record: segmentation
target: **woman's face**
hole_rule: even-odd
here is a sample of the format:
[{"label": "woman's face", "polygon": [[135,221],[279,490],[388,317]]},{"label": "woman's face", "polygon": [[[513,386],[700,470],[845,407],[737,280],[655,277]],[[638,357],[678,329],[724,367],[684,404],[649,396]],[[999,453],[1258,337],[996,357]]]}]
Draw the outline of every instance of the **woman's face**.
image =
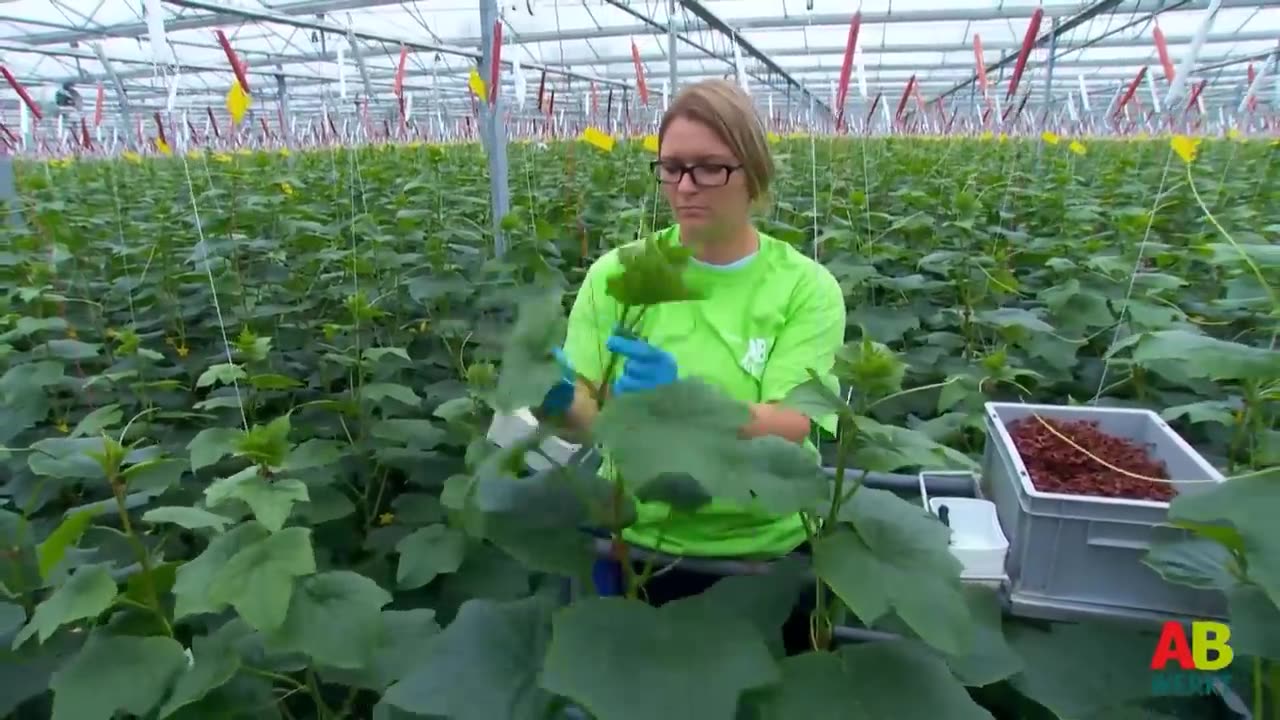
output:
[{"label": "woman's face", "polygon": [[750,199],[739,160],[710,128],[696,121],[681,117],[670,122],[661,142],[658,173],[663,191],[683,234],[712,239],[723,232],[737,229],[749,217]]}]

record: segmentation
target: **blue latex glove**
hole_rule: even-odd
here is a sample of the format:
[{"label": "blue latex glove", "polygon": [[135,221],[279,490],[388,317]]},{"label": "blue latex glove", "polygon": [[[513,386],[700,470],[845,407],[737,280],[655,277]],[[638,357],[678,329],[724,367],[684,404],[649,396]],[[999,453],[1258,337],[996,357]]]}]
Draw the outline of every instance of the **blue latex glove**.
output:
[{"label": "blue latex glove", "polygon": [[575,396],[576,388],[576,373],[562,349],[558,347],[553,351],[556,360],[561,370],[561,380],[550,389],[540,405],[539,409],[544,416],[558,416],[564,414],[571,406]]},{"label": "blue latex glove", "polygon": [[615,334],[610,336],[607,342],[607,349],[625,358],[622,375],[613,385],[613,394],[620,395],[632,392],[650,390],[677,381],[678,369],[674,356],[642,340],[627,338]]},{"label": "blue latex glove", "polygon": [[623,595],[623,588],[622,567],[616,560],[609,558],[598,558],[592,565],[592,579],[597,595],[603,597],[619,596]]}]

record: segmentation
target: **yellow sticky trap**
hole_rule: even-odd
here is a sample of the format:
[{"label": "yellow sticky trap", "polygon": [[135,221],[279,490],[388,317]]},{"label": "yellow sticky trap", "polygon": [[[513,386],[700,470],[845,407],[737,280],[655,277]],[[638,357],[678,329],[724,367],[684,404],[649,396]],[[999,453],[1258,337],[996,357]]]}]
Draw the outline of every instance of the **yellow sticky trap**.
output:
[{"label": "yellow sticky trap", "polygon": [[162,154],[166,156],[172,156],[172,150],[165,140],[157,138],[155,142],[156,149]]},{"label": "yellow sticky trap", "polygon": [[251,98],[245,91],[237,79],[233,83],[226,96],[226,107],[233,123],[237,125],[240,123],[251,104]]},{"label": "yellow sticky trap", "polygon": [[472,68],[469,76],[468,85],[472,92],[482,101],[487,101],[487,89],[486,84],[476,68]]},{"label": "yellow sticky trap", "polygon": [[1049,145],[1057,145],[1060,141],[1060,137],[1054,132],[1045,130],[1042,134],[1042,140]]},{"label": "yellow sticky trap", "polygon": [[643,146],[645,150],[657,154],[659,151],[659,141],[657,135],[646,135],[643,142]]},{"label": "yellow sticky trap", "polygon": [[607,152],[611,152],[614,145],[614,140],[611,136],[591,127],[587,127],[582,134],[581,139],[594,146]]},{"label": "yellow sticky trap", "polygon": [[767,138],[770,143],[777,143],[781,141],[782,137],[775,132],[771,131],[767,133]]},{"label": "yellow sticky trap", "polygon": [[1078,155],[1082,155],[1086,154],[1086,148],[1081,142],[1077,141],[1072,141],[1068,147],[1071,152]]}]

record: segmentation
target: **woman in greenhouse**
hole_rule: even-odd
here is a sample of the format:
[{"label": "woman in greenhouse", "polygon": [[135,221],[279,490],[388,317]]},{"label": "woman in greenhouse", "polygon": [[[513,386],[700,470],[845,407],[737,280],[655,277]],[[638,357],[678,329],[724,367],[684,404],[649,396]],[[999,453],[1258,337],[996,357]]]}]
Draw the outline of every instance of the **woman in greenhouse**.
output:
[{"label": "woman in greenhouse", "polygon": [[[616,249],[599,258],[589,270],[570,313],[567,339],[561,356],[574,373],[599,386],[609,351],[621,357],[609,390],[614,395],[645,392],[682,378],[696,377],[749,404],[752,419],[739,433],[745,438],[773,435],[807,445],[814,424],[834,433],[835,417],[812,418],[778,403],[795,387],[807,380],[811,369],[829,378],[835,353],[843,342],[847,312],[838,282],[823,266],[786,243],[758,231],[752,224],[751,212],[765,203],[774,166],[765,132],[748,95],[732,82],[716,79],[690,85],[677,95],[663,119],[658,133],[660,152],[652,167],[677,223],[659,233],[660,240],[681,242],[694,253],[685,273],[685,283],[700,293],[701,300],[649,306],[635,339],[614,334],[620,319],[620,305],[606,293],[606,279],[621,269]],[[640,503],[638,521],[623,533],[627,543],[677,556],[774,558],[797,550],[806,540],[800,515],[777,517],[714,500],[696,512],[675,515],[662,503]],[[583,383],[565,380],[548,394],[539,413],[569,431],[589,426],[599,407]],[[644,585],[645,596],[654,604],[700,592],[717,579],[692,573],[667,572]],[[618,569],[601,560],[594,579],[602,594],[618,593]],[[807,615],[793,624],[807,642]]]}]

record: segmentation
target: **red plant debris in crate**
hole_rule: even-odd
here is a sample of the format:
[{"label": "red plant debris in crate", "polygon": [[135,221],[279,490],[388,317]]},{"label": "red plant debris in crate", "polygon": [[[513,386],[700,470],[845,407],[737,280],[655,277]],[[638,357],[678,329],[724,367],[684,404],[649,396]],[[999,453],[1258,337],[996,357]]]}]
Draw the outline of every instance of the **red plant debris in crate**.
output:
[{"label": "red plant debris in crate", "polygon": [[1128,440],[1112,436],[1099,430],[1097,421],[1078,421],[1042,420],[1032,416],[1008,424],[1007,429],[1035,488],[1042,492],[1169,502],[1176,494],[1172,484],[1146,480],[1115,471],[1093,459],[1055,434],[1053,430],[1112,466],[1140,476],[1165,480],[1169,479],[1164,463],[1152,459],[1144,447]]}]

